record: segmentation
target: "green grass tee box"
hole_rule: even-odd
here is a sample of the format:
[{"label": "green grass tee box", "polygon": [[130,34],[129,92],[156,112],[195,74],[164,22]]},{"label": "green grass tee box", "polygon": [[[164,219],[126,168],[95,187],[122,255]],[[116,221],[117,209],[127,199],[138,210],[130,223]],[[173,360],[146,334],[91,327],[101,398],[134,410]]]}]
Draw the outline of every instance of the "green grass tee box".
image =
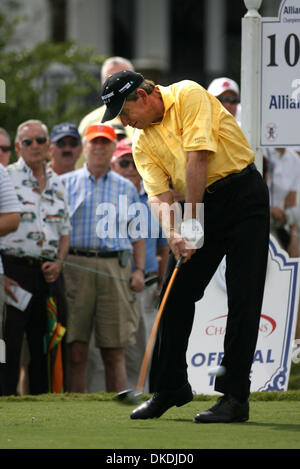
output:
[{"label": "green grass tee box", "polygon": [[[111,449],[113,455],[117,449],[174,449],[300,449],[300,391],[253,393],[250,397],[250,418],[248,422],[228,424],[197,424],[192,421],[195,414],[210,407],[217,400],[211,396],[196,395],[193,401],[180,408],[174,407],[170,409],[159,419],[141,420],[130,420],[130,413],[135,406],[121,404],[114,400],[114,395],[103,393],[76,395],[69,394],[14,397],[0,397],[0,449]],[[143,394],[143,399],[150,397]]]}]

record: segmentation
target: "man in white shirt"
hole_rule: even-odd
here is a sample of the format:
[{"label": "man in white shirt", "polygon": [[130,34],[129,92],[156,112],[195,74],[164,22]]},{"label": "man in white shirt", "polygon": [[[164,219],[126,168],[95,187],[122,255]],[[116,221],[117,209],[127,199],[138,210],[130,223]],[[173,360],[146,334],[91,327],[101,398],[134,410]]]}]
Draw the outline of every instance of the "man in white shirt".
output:
[{"label": "man in white shirt", "polygon": [[[4,236],[9,233],[16,230],[20,221],[20,207],[16,195],[9,177],[2,164],[0,164],[0,236]],[[3,321],[3,313],[5,300],[4,287],[4,283],[2,263],[1,262],[0,285],[0,342],[1,340],[0,349],[0,363],[5,362],[5,345],[2,338],[3,333],[2,329]]]},{"label": "man in white shirt", "polygon": [[277,239],[281,245],[288,253],[290,257],[299,257],[298,225],[297,222],[289,222],[287,214],[287,210],[297,206],[297,196],[300,186],[300,160],[296,153],[292,149],[284,148],[267,148],[265,151],[265,156],[267,159],[267,183],[269,188],[270,200],[271,226],[271,232]]},{"label": "man in white shirt", "polygon": [[30,354],[29,374],[30,394],[39,394],[48,391],[48,382],[46,362],[46,356],[44,352],[44,338],[46,331],[46,299],[51,291],[58,301],[58,313],[60,322],[64,323],[63,293],[60,289],[60,275],[63,261],[68,253],[70,232],[69,212],[63,184],[59,177],[46,165],[49,149],[48,129],[41,121],[31,120],[21,123],[17,130],[16,147],[19,157],[17,162],[7,167],[8,174],[15,190],[21,206],[21,221],[17,230],[7,235],[0,240],[4,270],[5,275],[27,291],[31,292],[32,297],[24,311],[8,304],[4,334],[6,346],[6,362],[2,377],[2,393],[6,395],[15,394],[19,375],[19,362],[23,337],[26,332]]}]

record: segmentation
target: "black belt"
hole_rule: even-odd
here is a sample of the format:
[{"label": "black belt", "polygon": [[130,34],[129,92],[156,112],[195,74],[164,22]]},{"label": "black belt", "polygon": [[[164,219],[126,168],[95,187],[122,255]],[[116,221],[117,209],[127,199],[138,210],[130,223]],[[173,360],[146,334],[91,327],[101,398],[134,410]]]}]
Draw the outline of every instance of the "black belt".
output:
[{"label": "black belt", "polygon": [[159,282],[159,278],[156,271],[154,272],[150,272],[145,274],[144,281],[145,286],[149,286],[155,283],[157,283]]},{"label": "black belt", "polygon": [[109,258],[118,257],[120,252],[123,252],[121,251],[115,251],[95,250],[88,250],[72,248],[69,251],[70,254],[80,256],[90,257]]},{"label": "black belt", "polygon": [[157,276],[157,271],[155,271],[151,272],[145,273],[145,279],[151,277]]},{"label": "black belt", "polygon": [[[43,263],[47,261],[47,259],[39,258],[41,257],[20,256],[6,255],[2,253],[4,260],[15,264],[33,267],[38,268],[40,268]],[[55,261],[55,259],[52,260]]]},{"label": "black belt", "polygon": [[254,163],[253,163],[248,166],[238,173],[233,173],[215,182],[209,186],[208,186],[206,190],[209,194],[215,192],[225,186],[229,184],[240,177],[245,175],[257,169]]}]

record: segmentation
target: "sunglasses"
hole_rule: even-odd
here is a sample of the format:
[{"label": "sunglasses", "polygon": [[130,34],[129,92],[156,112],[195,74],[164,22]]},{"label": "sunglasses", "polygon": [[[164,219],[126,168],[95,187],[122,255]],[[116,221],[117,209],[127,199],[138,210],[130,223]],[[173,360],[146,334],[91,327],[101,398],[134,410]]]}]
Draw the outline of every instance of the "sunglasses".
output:
[{"label": "sunglasses", "polygon": [[239,99],[235,97],[220,97],[218,98],[221,103],[223,103],[238,104],[239,103]]},{"label": "sunglasses", "polygon": [[33,138],[29,138],[25,139],[21,142],[22,146],[27,147],[28,147],[32,144],[34,140],[40,145],[45,144],[47,141],[47,137],[43,136],[38,136],[40,137]]},{"label": "sunglasses", "polygon": [[73,148],[77,147],[80,143],[78,139],[76,138],[70,138],[69,140],[65,140],[63,139],[59,140],[56,142],[56,146],[59,148],[63,148],[68,145]]},{"label": "sunglasses", "polygon": [[134,161],[128,160],[122,160],[118,162],[119,166],[124,169],[129,167],[131,164],[135,170],[136,169],[136,165],[135,165]]},{"label": "sunglasses", "polygon": [[5,153],[10,151],[11,149],[11,147],[10,146],[0,145],[0,147],[1,151]]}]

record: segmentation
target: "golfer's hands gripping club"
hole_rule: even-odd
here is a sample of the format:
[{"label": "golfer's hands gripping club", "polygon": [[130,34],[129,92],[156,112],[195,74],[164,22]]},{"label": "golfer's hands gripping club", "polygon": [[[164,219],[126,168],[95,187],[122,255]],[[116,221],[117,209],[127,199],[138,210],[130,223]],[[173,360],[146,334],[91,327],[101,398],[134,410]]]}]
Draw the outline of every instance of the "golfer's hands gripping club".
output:
[{"label": "golfer's hands gripping club", "polygon": [[173,230],[170,232],[170,236],[168,240],[170,248],[172,251],[176,260],[178,260],[181,256],[183,259],[183,263],[187,262],[192,256],[196,251],[196,250],[191,243],[183,238],[177,231]]},{"label": "golfer's hands gripping club", "polygon": [[200,222],[196,219],[192,218],[188,218],[181,223],[180,230],[180,235],[174,228],[170,232],[170,237],[169,242],[174,255],[177,261],[180,256],[184,257],[182,261],[187,262],[195,252],[199,248],[203,245],[204,233],[203,229]]}]

